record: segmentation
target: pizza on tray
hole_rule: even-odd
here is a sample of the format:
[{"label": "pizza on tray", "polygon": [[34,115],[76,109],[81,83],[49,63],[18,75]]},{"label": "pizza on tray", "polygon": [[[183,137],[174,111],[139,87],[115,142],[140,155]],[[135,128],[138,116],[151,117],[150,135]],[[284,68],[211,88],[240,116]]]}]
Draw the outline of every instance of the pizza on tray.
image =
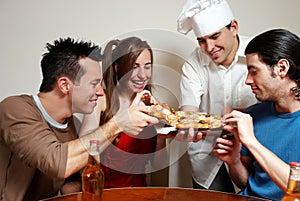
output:
[{"label": "pizza on tray", "polygon": [[222,121],[220,116],[211,115],[206,113],[189,111],[175,111],[170,109],[166,106],[161,105],[157,104],[159,105],[153,105],[149,106],[149,115],[151,115],[160,119],[163,119],[165,122],[167,124],[178,129],[183,128],[196,128],[205,130],[206,129],[210,129],[222,127]]}]

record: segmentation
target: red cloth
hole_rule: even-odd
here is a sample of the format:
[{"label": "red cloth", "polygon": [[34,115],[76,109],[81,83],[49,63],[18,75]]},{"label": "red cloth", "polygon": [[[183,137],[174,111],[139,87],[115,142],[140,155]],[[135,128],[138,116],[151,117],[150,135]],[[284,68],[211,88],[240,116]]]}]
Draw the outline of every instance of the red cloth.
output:
[{"label": "red cloth", "polygon": [[105,177],[104,182],[104,188],[136,187],[142,187],[147,186],[145,170],[146,165],[153,155],[154,150],[155,152],[156,140],[156,130],[152,127],[148,127],[143,130],[138,136],[131,136],[124,133],[119,133],[119,138],[115,144],[108,146],[101,156],[101,162]]}]

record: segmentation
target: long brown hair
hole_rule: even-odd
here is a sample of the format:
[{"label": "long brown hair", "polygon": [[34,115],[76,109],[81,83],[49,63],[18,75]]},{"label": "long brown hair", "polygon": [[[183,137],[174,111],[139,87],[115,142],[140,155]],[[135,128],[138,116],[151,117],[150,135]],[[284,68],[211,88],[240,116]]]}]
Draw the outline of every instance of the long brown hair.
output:
[{"label": "long brown hair", "polygon": [[[108,42],[104,50],[104,57],[102,62],[103,72],[103,79],[105,86],[104,86],[106,94],[106,109],[101,116],[100,124],[103,124],[113,117],[114,114],[119,110],[120,106],[118,95],[118,90],[116,90],[116,87],[121,78],[128,73],[133,70],[134,65],[138,57],[145,49],[149,50],[151,57],[151,63],[153,63],[153,53],[151,48],[147,42],[142,40],[137,37],[129,37],[122,40],[112,40]],[[144,88],[151,91],[151,85],[149,84]]]}]

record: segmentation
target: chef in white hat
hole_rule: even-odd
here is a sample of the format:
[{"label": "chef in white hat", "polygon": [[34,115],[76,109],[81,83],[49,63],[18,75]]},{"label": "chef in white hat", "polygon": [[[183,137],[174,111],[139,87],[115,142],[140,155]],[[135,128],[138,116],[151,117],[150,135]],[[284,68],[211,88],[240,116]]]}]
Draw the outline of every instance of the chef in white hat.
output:
[{"label": "chef in white hat", "polygon": [[[233,16],[232,12],[226,0],[188,0],[185,5],[178,19],[178,31],[186,35],[192,29],[196,37],[199,45],[193,52],[184,64],[182,68],[182,75],[180,85],[181,92],[180,109],[184,111],[196,111],[205,112],[215,115],[223,115],[226,109],[242,109],[256,103],[256,98],[252,93],[250,87],[245,85],[247,70],[244,52],[248,39],[249,38],[238,36],[238,22]],[[189,147],[188,152],[192,168],[193,188],[202,188],[228,192],[235,192],[231,180],[224,163],[215,157],[212,152],[212,149],[215,144],[215,138],[206,136],[206,138],[197,143],[191,143]],[[221,131],[217,132],[217,137],[221,135]]]}]

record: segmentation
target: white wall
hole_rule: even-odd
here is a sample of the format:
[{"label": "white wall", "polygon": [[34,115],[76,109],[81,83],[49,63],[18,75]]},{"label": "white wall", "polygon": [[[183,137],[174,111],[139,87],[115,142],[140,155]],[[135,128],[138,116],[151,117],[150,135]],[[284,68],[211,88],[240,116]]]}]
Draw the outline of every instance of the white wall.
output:
[{"label": "white wall", "polygon": [[[100,45],[112,38],[122,38],[129,35],[137,35],[147,40],[154,49],[156,65],[161,68],[155,75],[156,82],[160,85],[155,93],[162,102],[167,102],[173,107],[178,107],[178,78],[181,65],[195,46],[196,42],[192,33],[184,36],[176,32],[176,20],[186,0],[120,0],[116,1],[92,0],[81,1],[77,0],[0,0],[0,65],[1,69],[0,78],[0,100],[9,95],[24,93],[32,94],[37,93],[41,80],[40,66],[39,64],[46,42],[52,42],[59,37],[71,37],[90,40]],[[283,1],[275,0],[228,0],[240,25],[240,35],[253,35],[271,28],[286,28],[300,35],[300,27],[297,21],[299,17],[298,10],[300,6],[300,0],[287,0]],[[190,187],[190,170],[186,155],[178,163],[174,163],[170,169],[169,186]],[[178,148],[172,157],[180,157],[183,152],[178,155]]]},{"label": "white wall", "polygon": [[[9,95],[24,93],[36,93],[41,81],[41,76],[39,64],[46,42],[51,42],[59,37],[64,37],[69,36],[82,39],[88,39],[93,41],[98,44],[102,44],[109,39],[128,32],[144,29],[154,29],[165,30],[176,33],[176,19],[181,9],[186,0],[153,0],[149,1],[141,0],[121,0],[117,1],[91,0],[84,1],[74,0],[28,0],[24,1],[16,0],[0,0],[0,65],[1,69],[0,80],[0,100]],[[249,35],[255,34],[269,28],[278,27],[285,27],[300,35],[300,27],[297,22],[299,18],[298,9],[300,6],[300,1],[296,0],[287,0],[283,1],[275,0],[253,0],[249,1],[233,0],[229,0],[229,3],[232,7],[236,17],[240,23],[240,34]],[[185,44],[180,43],[176,40],[173,45],[174,51],[180,50]],[[158,34],[155,39],[163,45],[164,41]],[[193,39],[193,35],[188,33],[188,38]]]}]

